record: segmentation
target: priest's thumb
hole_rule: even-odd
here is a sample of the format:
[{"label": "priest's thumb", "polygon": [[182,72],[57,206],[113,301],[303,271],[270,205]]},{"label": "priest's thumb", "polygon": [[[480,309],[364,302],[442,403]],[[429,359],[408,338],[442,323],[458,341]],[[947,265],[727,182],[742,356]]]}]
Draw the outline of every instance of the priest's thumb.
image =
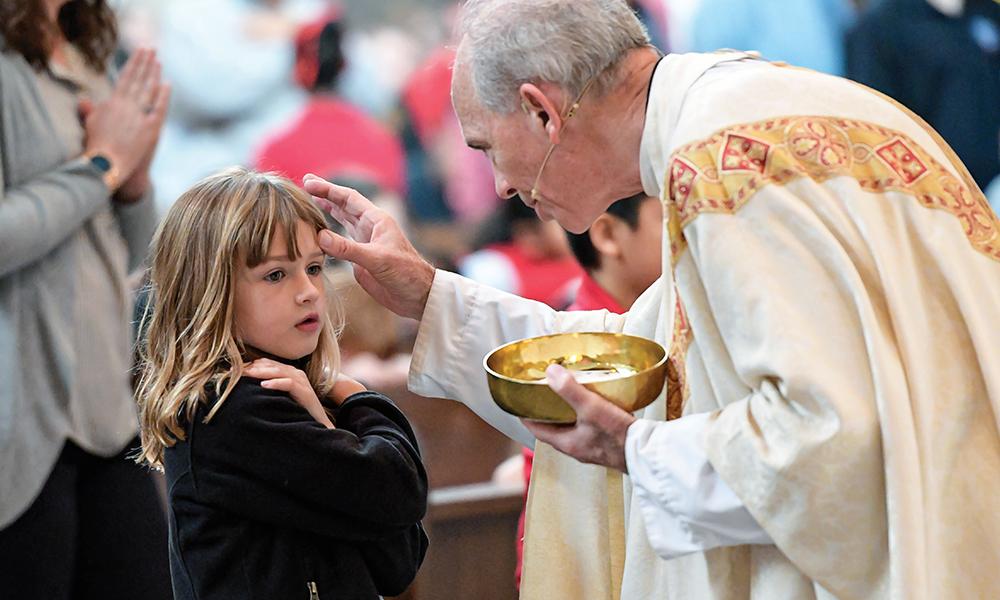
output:
[{"label": "priest's thumb", "polygon": [[592,394],[592,392],[576,381],[570,372],[562,366],[553,364],[548,366],[546,370],[547,379],[550,387],[557,393],[575,410],[581,407],[586,403],[588,394]]}]

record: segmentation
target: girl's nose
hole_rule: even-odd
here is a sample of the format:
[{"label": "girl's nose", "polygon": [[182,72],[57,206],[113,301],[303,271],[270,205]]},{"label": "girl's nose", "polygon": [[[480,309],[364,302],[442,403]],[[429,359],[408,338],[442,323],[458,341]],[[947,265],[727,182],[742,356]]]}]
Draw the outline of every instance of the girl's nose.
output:
[{"label": "girl's nose", "polygon": [[321,292],[314,281],[307,276],[306,279],[297,295],[296,301],[301,304],[305,304],[315,302]]}]

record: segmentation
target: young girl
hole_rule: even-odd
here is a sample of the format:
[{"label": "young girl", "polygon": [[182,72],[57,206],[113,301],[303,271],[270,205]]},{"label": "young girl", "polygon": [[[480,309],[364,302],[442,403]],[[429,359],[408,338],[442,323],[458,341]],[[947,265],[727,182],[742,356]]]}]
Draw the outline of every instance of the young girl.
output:
[{"label": "young girl", "polygon": [[175,599],[263,599],[370,598],[401,593],[414,578],[428,544],[419,522],[426,509],[427,481],[412,430],[403,414],[386,398],[338,374],[337,331],[327,299],[323,255],[315,240],[325,225],[323,216],[306,193],[280,177],[235,169],[207,178],[180,197],[154,237],[150,278],[155,305],[144,318],[146,342],[138,400],[141,414],[143,459],[165,470],[169,487],[170,563]]}]

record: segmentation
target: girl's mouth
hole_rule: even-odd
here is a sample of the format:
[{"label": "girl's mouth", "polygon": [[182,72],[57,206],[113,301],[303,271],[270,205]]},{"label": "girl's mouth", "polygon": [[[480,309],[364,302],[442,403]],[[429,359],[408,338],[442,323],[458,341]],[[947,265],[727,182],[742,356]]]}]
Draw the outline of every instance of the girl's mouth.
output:
[{"label": "girl's mouth", "polygon": [[319,318],[317,314],[313,313],[294,326],[301,331],[312,332],[319,328],[320,324]]}]

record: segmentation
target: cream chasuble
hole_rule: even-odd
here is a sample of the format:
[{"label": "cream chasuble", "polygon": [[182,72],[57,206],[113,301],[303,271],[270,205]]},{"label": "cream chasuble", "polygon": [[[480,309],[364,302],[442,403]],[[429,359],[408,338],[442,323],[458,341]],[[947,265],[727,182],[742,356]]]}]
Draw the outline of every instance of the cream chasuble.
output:
[{"label": "cream chasuble", "polygon": [[775,544],[726,547],[664,560],[656,555],[647,537],[641,503],[628,478],[573,461],[538,443],[529,502],[522,599],[1000,598],[1000,433],[1000,224],[958,161],[936,135],[891,101],[846,80],[730,54],[667,56],[654,75],[641,151],[644,188],[664,200],[670,244],[665,244],[665,277],[644,294],[623,318],[605,312],[555,313],[541,305],[488,291],[453,276],[436,277],[411,366],[411,388],[421,394],[459,399],[503,432],[530,445],[531,439],[521,424],[492,405],[477,357],[506,340],[559,331],[603,330],[636,333],[668,345],[674,364],[666,395],[638,416],[663,421],[669,412],[713,413],[702,442],[712,464]]}]

